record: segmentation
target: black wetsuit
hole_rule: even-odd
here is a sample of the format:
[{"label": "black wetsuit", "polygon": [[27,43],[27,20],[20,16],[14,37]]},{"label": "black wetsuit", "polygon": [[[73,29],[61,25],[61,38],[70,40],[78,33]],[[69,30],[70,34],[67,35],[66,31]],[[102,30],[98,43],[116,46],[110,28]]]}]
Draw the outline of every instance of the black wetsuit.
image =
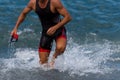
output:
[{"label": "black wetsuit", "polygon": [[61,35],[64,34],[66,37],[66,32],[65,27],[62,27],[57,30],[56,31],[52,36],[47,35],[47,30],[51,27],[55,25],[59,22],[60,22],[60,14],[59,13],[55,13],[51,12],[50,7],[50,0],[48,0],[48,2],[45,8],[40,8],[39,3],[38,5],[39,1],[38,3],[39,0],[36,0],[36,11],[35,11],[38,15],[42,25],[42,30],[43,28],[42,32],[41,41],[40,39],[40,44],[39,48],[48,49],[46,50],[51,50],[51,46],[54,39],[55,39]]}]

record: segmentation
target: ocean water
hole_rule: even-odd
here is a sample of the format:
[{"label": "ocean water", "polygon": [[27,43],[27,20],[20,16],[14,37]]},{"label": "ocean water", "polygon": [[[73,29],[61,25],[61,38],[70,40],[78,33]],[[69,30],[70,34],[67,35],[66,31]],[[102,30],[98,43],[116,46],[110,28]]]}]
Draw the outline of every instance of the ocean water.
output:
[{"label": "ocean water", "polygon": [[[118,0],[61,0],[64,5],[66,8],[70,13],[73,19],[70,23],[66,24],[68,38],[68,42],[66,50],[63,55],[59,56],[56,60],[55,64],[55,68],[51,70],[52,69],[42,67],[38,62],[39,61],[38,54],[38,50],[37,52],[40,37],[41,35],[41,25],[37,15],[33,12],[33,11],[28,14],[25,20],[20,26],[18,31],[19,37],[19,39],[17,43],[9,44],[10,34],[10,33],[13,28],[20,13],[24,8],[27,4],[29,0],[0,0],[0,80],[120,80],[120,34],[120,22],[119,24],[120,18],[120,1]],[[51,58],[55,48],[55,46],[53,46],[52,51],[50,57]]]}]

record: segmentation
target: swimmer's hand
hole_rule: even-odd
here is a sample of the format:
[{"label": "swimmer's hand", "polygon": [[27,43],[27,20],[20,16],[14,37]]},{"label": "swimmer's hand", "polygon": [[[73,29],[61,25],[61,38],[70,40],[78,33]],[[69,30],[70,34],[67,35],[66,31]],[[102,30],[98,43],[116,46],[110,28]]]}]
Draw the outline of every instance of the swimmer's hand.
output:
[{"label": "swimmer's hand", "polygon": [[11,35],[16,34],[17,34],[17,29],[15,28],[11,31]]},{"label": "swimmer's hand", "polygon": [[56,28],[55,26],[51,27],[50,27],[47,32],[48,35],[51,36],[55,33],[57,29]]}]

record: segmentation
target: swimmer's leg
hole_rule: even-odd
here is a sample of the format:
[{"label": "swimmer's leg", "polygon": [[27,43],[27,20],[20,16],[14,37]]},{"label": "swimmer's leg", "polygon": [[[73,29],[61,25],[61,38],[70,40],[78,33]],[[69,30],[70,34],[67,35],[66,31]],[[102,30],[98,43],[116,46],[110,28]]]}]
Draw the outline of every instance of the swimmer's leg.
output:
[{"label": "swimmer's leg", "polygon": [[55,60],[57,57],[58,56],[64,53],[64,52],[66,48],[67,41],[66,37],[59,37],[58,39],[57,37],[56,44],[56,48],[50,63],[50,66],[53,67],[55,62]]},{"label": "swimmer's leg", "polygon": [[42,34],[39,46],[39,55],[40,61],[39,62],[40,64],[44,64],[48,63],[48,59],[51,49],[53,41],[53,39],[52,38]]},{"label": "swimmer's leg", "polygon": [[48,63],[48,59],[50,52],[51,51],[46,49],[40,48],[39,49],[39,60],[40,58],[39,63],[42,64],[47,64]]}]

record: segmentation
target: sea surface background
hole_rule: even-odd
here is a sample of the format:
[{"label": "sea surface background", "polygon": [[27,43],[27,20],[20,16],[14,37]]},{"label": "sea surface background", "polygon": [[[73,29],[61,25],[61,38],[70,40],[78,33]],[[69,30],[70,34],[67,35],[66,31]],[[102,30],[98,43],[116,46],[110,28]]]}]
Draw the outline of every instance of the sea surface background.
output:
[{"label": "sea surface background", "polygon": [[[37,16],[34,11],[30,12],[27,16],[25,20],[20,26],[18,31],[19,37],[19,39],[17,43],[12,43],[10,46],[9,41],[10,37],[10,33],[13,28],[14,27],[18,17],[22,11],[29,1],[30,0],[0,0],[0,80],[120,80],[120,1],[118,0],[61,0],[63,4],[70,13],[72,17],[72,21],[70,23],[66,24],[68,39],[68,44],[66,50],[63,55],[59,56],[56,61],[55,65],[55,69],[51,70],[48,68],[44,68],[40,65],[39,64],[38,52],[38,48],[42,27],[41,29],[41,24]],[[52,51],[50,57],[50,59],[54,51],[55,47],[53,45]]]}]

